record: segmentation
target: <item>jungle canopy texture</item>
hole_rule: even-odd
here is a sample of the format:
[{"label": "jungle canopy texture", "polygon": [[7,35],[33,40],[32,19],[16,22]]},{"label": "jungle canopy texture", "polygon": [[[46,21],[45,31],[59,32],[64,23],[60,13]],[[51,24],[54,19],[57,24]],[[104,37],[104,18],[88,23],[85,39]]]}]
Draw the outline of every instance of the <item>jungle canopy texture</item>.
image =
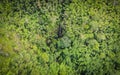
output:
[{"label": "jungle canopy texture", "polygon": [[120,0],[0,0],[0,75],[120,75]]}]

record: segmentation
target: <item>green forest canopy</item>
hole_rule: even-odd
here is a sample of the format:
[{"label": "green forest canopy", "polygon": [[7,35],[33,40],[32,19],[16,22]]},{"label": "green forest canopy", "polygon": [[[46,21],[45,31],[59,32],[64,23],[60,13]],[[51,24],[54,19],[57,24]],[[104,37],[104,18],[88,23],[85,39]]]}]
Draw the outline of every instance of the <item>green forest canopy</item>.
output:
[{"label": "green forest canopy", "polygon": [[0,75],[120,75],[120,45],[119,47],[120,41],[120,0],[0,0]]}]

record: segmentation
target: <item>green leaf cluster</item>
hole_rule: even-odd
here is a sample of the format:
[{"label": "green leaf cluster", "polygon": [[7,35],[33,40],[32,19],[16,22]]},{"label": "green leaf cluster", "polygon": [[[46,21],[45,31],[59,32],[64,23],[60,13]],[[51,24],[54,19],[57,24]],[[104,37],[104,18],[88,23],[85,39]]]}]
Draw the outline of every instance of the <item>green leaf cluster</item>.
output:
[{"label": "green leaf cluster", "polygon": [[[0,2],[0,75],[119,75],[120,73],[120,45],[119,47],[120,41],[120,0],[115,0],[111,1],[111,0],[74,0],[42,0],[4,0]],[[63,34],[60,38],[57,33],[60,32],[59,34]],[[59,28],[61,24],[61,29]]]}]

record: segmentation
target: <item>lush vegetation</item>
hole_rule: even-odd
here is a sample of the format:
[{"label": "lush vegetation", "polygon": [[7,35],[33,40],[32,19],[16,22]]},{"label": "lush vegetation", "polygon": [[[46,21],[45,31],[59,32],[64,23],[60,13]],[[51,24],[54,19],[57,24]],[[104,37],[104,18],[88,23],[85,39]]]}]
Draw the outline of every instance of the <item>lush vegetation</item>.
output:
[{"label": "lush vegetation", "polygon": [[119,47],[120,41],[120,0],[0,0],[0,75],[120,75],[120,45]]}]

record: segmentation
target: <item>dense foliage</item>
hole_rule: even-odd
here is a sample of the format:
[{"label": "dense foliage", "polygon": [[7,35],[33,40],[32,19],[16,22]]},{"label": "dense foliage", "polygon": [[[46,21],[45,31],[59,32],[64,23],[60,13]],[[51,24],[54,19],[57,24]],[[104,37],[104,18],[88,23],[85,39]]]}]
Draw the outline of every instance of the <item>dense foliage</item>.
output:
[{"label": "dense foliage", "polygon": [[120,45],[119,47],[120,41],[120,0],[0,0],[0,75],[120,75]]}]

